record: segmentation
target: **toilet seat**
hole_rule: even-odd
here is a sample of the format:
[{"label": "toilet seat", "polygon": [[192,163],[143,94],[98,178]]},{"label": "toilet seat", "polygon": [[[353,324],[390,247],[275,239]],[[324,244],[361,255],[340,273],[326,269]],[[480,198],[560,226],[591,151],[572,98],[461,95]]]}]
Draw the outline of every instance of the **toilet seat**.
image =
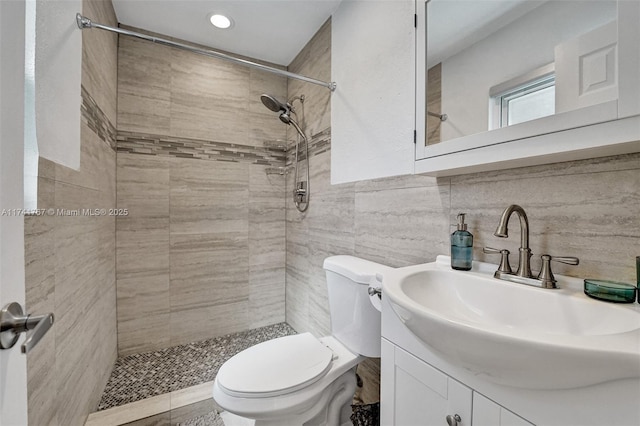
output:
[{"label": "toilet seat", "polygon": [[216,379],[221,390],[230,396],[244,398],[264,398],[288,394],[309,386],[322,378],[330,370],[334,355],[332,351],[309,332],[297,335],[287,336],[261,343],[244,350],[228,360],[219,370]]}]

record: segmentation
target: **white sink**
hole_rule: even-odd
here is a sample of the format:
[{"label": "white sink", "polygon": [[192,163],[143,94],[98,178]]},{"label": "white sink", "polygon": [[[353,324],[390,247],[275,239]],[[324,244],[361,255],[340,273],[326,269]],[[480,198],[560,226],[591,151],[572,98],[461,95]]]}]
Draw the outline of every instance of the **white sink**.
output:
[{"label": "white sink", "polygon": [[640,307],[637,303],[622,305],[594,300],[583,294],[583,280],[556,275],[560,289],[543,289],[492,278],[497,265],[475,262],[472,271],[467,272],[451,270],[448,256],[439,256],[436,262],[392,270],[384,275],[383,292],[402,321],[419,339],[450,363],[492,382],[513,387],[537,389],[564,389],[581,387],[618,379],[640,378]]}]

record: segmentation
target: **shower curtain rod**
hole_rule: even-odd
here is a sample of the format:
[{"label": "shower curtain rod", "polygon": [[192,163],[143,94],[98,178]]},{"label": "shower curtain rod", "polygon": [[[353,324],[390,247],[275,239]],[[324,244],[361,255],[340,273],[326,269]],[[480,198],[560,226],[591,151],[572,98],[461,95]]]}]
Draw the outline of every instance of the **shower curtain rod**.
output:
[{"label": "shower curtain rod", "polygon": [[93,21],[77,12],[76,19],[77,26],[81,29],[89,28],[91,29],[96,28],[138,38],[156,43],[189,51],[198,54],[217,58],[225,60],[249,67],[254,68],[275,74],[322,86],[327,88],[333,92],[336,88],[336,82],[326,82],[290,72],[238,58],[219,52],[213,50],[201,49],[185,44],[143,34],[119,28],[103,25]]}]

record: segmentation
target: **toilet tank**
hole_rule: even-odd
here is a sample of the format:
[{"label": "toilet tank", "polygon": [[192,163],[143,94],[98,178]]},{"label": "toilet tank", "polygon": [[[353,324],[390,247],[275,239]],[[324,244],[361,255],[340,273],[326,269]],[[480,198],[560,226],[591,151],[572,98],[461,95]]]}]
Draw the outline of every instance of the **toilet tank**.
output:
[{"label": "toilet tank", "polygon": [[[381,312],[376,309],[371,302],[368,292],[369,283],[376,282],[376,274],[383,273],[391,268],[387,266],[355,257],[344,255],[327,257],[324,262],[328,291],[332,335],[354,353],[369,357],[380,357],[381,341]],[[377,282],[376,288],[382,284]]]}]

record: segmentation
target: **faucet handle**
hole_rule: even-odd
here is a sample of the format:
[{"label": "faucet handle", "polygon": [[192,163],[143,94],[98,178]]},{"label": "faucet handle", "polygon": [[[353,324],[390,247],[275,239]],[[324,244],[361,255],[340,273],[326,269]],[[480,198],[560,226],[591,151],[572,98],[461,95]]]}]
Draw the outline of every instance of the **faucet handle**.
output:
[{"label": "faucet handle", "polygon": [[509,263],[509,254],[510,254],[509,250],[503,249],[497,249],[489,247],[484,247],[482,251],[486,254],[501,254],[501,260],[496,274],[500,274],[502,273],[507,274],[511,274],[513,273]]},{"label": "faucet handle", "polygon": [[579,265],[579,259],[575,257],[567,257],[553,256],[546,254],[541,255],[542,263],[542,267],[538,276],[538,280],[542,281],[542,288],[557,288],[555,278],[552,272],[550,264],[552,261],[562,263],[573,265]]},{"label": "faucet handle", "polygon": [[[551,261],[568,264],[573,265],[578,265],[580,260],[576,257],[562,257],[556,256],[542,255],[545,256],[549,256]],[[543,260],[544,262],[544,258],[543,256]]]}]

